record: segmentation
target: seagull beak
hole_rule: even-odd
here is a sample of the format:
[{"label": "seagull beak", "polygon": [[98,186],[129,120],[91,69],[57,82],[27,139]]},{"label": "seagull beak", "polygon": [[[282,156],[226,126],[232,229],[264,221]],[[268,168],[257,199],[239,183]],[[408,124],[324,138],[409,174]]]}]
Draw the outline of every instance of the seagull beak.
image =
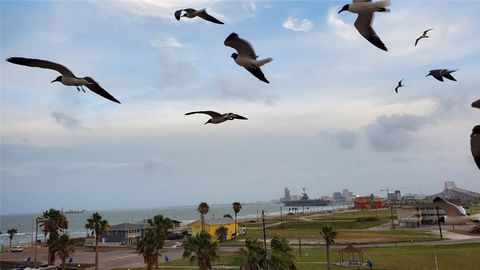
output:
[{"label": "seagull beak", "polygon": [[57,79],[56,79],[52,81],[50,82],[52,83],[57,81]]},{"label": "seagull beak", "polygon": [[426,77],[430,76],[432,74],[427,74]]},{"label": "seagull beak", "polygon": [[206,122],[206,123],[203,124],[205,125],[209,123],[210,122]]}]

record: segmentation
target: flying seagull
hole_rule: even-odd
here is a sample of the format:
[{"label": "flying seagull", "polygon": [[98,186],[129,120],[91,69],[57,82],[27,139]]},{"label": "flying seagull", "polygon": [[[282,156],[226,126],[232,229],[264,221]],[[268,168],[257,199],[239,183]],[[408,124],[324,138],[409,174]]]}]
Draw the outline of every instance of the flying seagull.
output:
[{"label": "flying seagull", "polygon": [[403,79],[399,81],[398,84],[395,89],[395,92],[398,93],[398,88],[403,87],[405,86],[401,84],[403,80]]},{"label": "flying seagull", "polygon": [[78,89],[76,90],[85,92],[83,86],[85,86],[95,93],[107,99],[117,103],[121,103],[111,95],[98,84],[93,78],[89,77],[85,77],[81,78],[77,77],[66,67],[60,64],[54,62],[43,60],[27,58],[19,57],[11,57],[6,60],[11,63],[32,67],[35,67],[54,70],[62,74],[62,76],[58,76],[55,80],[51,81],[52,83],[58,81],[65,85],[70,86],[74,86]]},{"label": "flying seagull", "polygon": [[480,125],[477,125],[473,128],[472,133],[470,139],[471,151],[475,162],[478,168],[480,169]]},{"label": "flying seagull", "polygon": [[[176,11],[174,15],[177,20],[181,20],[181,17],[185,17],[190,18],[199,17],[205,20],[218,24],[225,24],[207,13],[205,9],[197,10],[190,8],[186,8],[188,9],[181,9]],[[182,16],[182,12],[186,12],[183,14]]]},{"label": "flying seagull", "polygon": [[386,7],[390,6],[390,0],[384,0],[373,2],[370,0],[353,0],[352,4],[345,4],[339,12],[348,11],[359,14],[354,24],[354,25],[360,34],[365,38],[372,44],[377,47],[385,51],[389,51],[384,44],[380,39],[372,27],[372,24],[374,16],[374,12],[387,12],[391,11]]},{"label": "flying seagull", "polygon": [[434,28],[430,28],[430,29],[424,31],[422,35],[418,38],[416,39],[415,46],[417,46],[418,41],[423,38],[427,38],[430,36],[427,36],[427,34],[429,31],[433,29]]},{"label": "flying seagull", "polygon": [[274,59],[270,58],[271,57],[261,60],[257,60],[258,57],[255,52],[253,46],[249,42],[245,40],[240,38],[237,33],[232,33],[224,40],[224,45],[234,48],[238,53],[232,53],[231,56],[238,65],[242,66],[249,71],[249,72],[260,80],[266,83],[269,83],[265,76],[260,68],[263,65],[272,61]]},{"label": "flying seagull", "polygon": [[236,114],[230,112],[230,113],[221,114],[217,112],[211,111],[193,111],[195,112],[190,112],[185,114],[185,115],[198,114],[198,113],[202,114],[206,114],[212,117],[212,118],[208,120],[205,124],[211,123],[214,124],[218,124],[226,121],[229,120],[239,119],[244,120],[248,120],[248,119],[240,115]]},{"label": "flying seagull", "polygon": [[479,108],[480,110],[480,99],[478,100],[474,102],[473,102],[471,106],[475,108]]},{"label": "flying seagull", "polygon": [[432,76],[436,79],[443,82],[443,77],[450,80],[455,81],[457,80],[450,74],[459,70],[457,69],[453,70],[443,69],[436,69],[434,70],[430,70],[426,77],[431,76]]}]

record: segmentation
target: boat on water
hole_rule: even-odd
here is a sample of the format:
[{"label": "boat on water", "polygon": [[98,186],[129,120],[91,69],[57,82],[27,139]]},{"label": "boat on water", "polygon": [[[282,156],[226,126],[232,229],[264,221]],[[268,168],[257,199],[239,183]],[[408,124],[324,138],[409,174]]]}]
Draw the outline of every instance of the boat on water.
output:
[{"label": "boat on water", "polygon": [[302,196],[297,200],[290,200],[282,201],[282,203],[286,206],[313,206],[327,206],[330,202],[329,200],[325,200],[317,198],[318,199],[310,199],[306,193],[304,187],[303,189]]},{"label": "boat on water", "polygon": [[65,214],[77,214],[84,213],[87,211],[83,209],[84,210],[69,210],[62,212]]}]

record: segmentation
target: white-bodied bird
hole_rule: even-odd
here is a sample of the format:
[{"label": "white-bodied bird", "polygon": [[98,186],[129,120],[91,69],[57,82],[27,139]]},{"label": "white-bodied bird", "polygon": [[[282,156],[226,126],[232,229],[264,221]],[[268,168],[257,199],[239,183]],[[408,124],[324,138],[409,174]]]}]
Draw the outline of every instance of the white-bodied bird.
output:
[{"label": "white-bodied bird", "polygon": [[107,99],[117,103],[121,103],[120,102],[99,85],[93,78],[89,77],[84,77],[82,78],[74,76],[76,75],[66,67],[60,64],[53,62],[44,60],[27,58],[19,57],[11,57],[6,60],[11,63],[32,67],[36,67],[41,68],[54,70],[62,74],[62,76],[58,76],[55,80],[51,81],[52,83],[58,81],[65,85],[70,86],[74,86],[78,89],[76,90],[85,92],[83,85],[89,89],[93,92]]},{"label": "white-bodied bird", "polygon": [[418,38],[417,38],[415,42],[415,46],[417,46],[418,41],[423,38],[429,38],[429,36],[427,36],[427,34],[430,30],[434,29],[432,28],[429,29],[424,31],[422,35]]},{"label": "white-bodied bird", "polygon": [[237,33],[232,33],[224,40],[224,45],[234,48],[238,53],[232,53],[231,56],[237,64],[243,67],[260,80],[266,83],[269,83],[262,71],[260,67],[274,60],[270,57],[262,60],[257,60],[258,57],[255,52],[253,46],[249,42],[245,40],[240,38]]},{"label": "white-bodied bird", "polygon": [[372,44],[377,47],[385,51],[389,51],[384,44],[380,39],[372,27],[372,24],[375,12],[387,12],[391,11],[386,7],[390,6],[390,0],[384,0],[373,2],[370,0],[353,0],[352,4],[345,4],[342,8],[338,13],[345,11],[350,11],[350,12],[358,14],[358,16],[354,24],[359,33],[365,38]]},{"label": "white-bodied bird", "polygon": [[212,117],[212,118],[208,120],[205,124],[211,123],[212,124],[217,124],[222,123],[228,120],[240,119],[243,120],[248,120],[248,119],[240,115],[236,114],[230,112],[230,113],[221,114],[217,112],[213,111],[193,111],[195,112],[191,112],[184,114],[186,115],[199,114],[206,114]]},{"label": "white-bodied bird", "polygon": [[444,81],[443,78],[450,79],[448,80],[456,81],[456,79],[450,74],[459,70],[459,69],[452,70],[444,69],[436,69],[434,70],[430,70],[426,77],[431,76],[432,76],[436,79],[443,82]]},{"label": "white-bodied bird", "polygon": [[403,80],[403,79],[399,81],[398,84],[395,89],[395,92],[398,93],[398,88],[406,86],[402,84],[401,84]]},{"label": "white-bodied bird", "polygon": [[[190,18],[199,17],[205,20],[218,24],[225,24],[206,12],[206,9],[197,10],[190,8],[188,8],[186,9],[177,10],[174,15],[177,20],[181,20],[181,17],[185,17]],[[184,12],[183,16],[182,12]]]}]

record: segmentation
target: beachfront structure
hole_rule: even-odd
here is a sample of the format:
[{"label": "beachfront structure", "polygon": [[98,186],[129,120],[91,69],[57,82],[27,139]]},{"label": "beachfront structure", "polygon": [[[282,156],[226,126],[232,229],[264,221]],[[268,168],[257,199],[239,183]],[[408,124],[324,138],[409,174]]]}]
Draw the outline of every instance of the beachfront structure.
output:
[{"label": "beachfront structure", "polygon": [[[399,225],[403,227],[419,227],[425,224],[433,224],[438,221],[437,210],[436,206],[431,203],[430,204],[405,205],[400,208],[396,208],[397,216],[399,221]],[[439,208],[438,211],[438,215],[442,218],[445,214],[443,209]]]},{"label": "beachfront structure", "polygon": [[[207,219],[203,222],[205,222],[205,231],[211,235],[212,235],[212,238],[217,239],[216,234],[217,229],[222,226],[228,229],[225,241],[226,240],[231,240],[235,232],[235,223],[234,219],[227,217],[223,218]],[[201,220],[198,220],[188,225],[188,230],[189,234],[194,235],[198,234],[202,231],[202,227]]]},{"label": "beachfront structure", "polygon": [[357,209],[375,209],[382,208],[384,205],[384,200],[375,196],[372,193],[370,196],[366,196],[356,197],[354,201],[354,208]]},{"label": "beachfront structure", "polygon": [[426,200],[433,201],[434,197],[439,197],[453,203],[464,206],[468,206],[472,203],[476,203],[480,202],[480,193],[467,190],[457,187],[454,181],[446,181],[444,185],[444,189],[442,192],[428,196],[427,196]]},{"label": "beachfront structure", "polygon": [[[122,223],[115,225],[111,226],[107,232],[101,236],[102,241],[108,244],[127,245],[131,245],[135,244],[144,236],[144,232],[145,228],[148,228],[148,224],[128,223]],[[172,220],[173,228],[166,233],[168,233],[167,238],[175,239],[183,236],[183,232],[186,229],[181,226],[181,222],[176,220]]]}]

